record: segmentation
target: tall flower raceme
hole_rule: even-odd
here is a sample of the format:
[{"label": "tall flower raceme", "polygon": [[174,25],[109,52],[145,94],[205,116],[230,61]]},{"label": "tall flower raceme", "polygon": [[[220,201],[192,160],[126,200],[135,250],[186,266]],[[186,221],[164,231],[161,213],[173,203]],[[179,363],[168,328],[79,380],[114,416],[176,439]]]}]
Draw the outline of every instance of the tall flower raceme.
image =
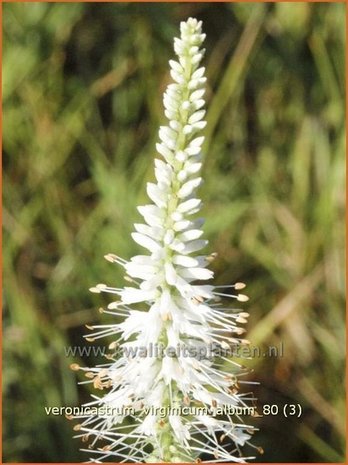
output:
[{"label": "tall flower raceme", "polygon": [[242,283],[224,286],[215,286],[205,283],[213,278],[213,272],[207,268],[216,255],[200,255],[199,251],[207,245],[202,229],[203,220],[194,216],[201,209],[201,201],[195,193],[203,181],[199,175],[201,167],[201,148],[204,138],[200,134],[205,125],[204,117],[205,69],[199,66],[205,50],[200,48],[205,37],[201,30],[201,22],[191,18],[180,24],[181,38],[174,38],[174,49],[178,59],[169,62],[174,83],[168,85],[163,99],[168,125],[160,127],[157,151],[164,159],[155,159],[155,174],[157,183],[147,183],[147,191],[151,204],[137,207],[145,222],[134,226],[133,240],[147,250],[146,254],[134,256],[128,261],[112,254],[105,256],[107,260],[124,268],[129,286],[116,288],[101,283],[90,290],[97,293],[106,292],[117,297],[104,312],[123,319],[121,323],[89,327],[93,331],[85,338],[91,342],[103,337],[112,337],[111,350],[118,348],[117,353],[107,355],[107,363],[93,368],[83,368],[73,363],[72,368],[85,371],[86,380],[99,390],[108,390],[84,406],[79,417],[80,421],[74,428],[80,438],[87,444],[91,462],[113,461],[132,462],[243,462],[254,457],[243,457],[241,448],[250,438],[254,431],[253,427],[244,423],[240,415],[233,412],[247,408],[253,398],[251,393],[241,394],[238,389],[246,373],[244,369],[229,356],[229,349],[249,342],[242,338],[244,331],[239,325],[246,322],[249,313],[224,305],[225,298],[243,302],[249,299],[238,291],[246,286]]}]

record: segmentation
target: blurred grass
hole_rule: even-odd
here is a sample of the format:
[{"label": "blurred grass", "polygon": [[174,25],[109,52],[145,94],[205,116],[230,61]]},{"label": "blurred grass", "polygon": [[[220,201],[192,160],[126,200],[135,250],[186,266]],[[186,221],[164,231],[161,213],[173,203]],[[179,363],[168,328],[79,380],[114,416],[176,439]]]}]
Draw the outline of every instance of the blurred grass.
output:
[{"label": "blurred grass", "polygon": [[241,280],[248,282],[251,318],[248,337],[254,345],[284,345],[284,358],[251,359],[254,372],[250,376],[262,383],[254,389],[261,403],[301,403],[304,415],[298,420],[278,416],[255,419],[260,428],[255,441],[266,449],[259,462],[325,462],[344,460],[345,437],[344,370],[345,349],[344,304],[344,198],[345,177],[344,88],[345,6],[339,3],[217,4],[91,4],[5,3],[3,10],[3,202],[4,328],[3,332],[4,462],[83,461],[66,418],[46,416],[43,406],[74,405],[89,395],[86,388],[77,390],[75,376],[67,367],[73,360],[65,356],[64,346],[82,344],[83,324],[99,321],[100,296],[89,295],[88,288],[96,282],[122,283],[122,273],[102,260],[105,253],[114,252],[128,258],[138,250],[129,238],[133,222],[139,219],[135,207],[145,201],[145,183],[153,178],[152,163],[158,125],[163,121],[161,95],[169,78],[167,64],[179,21],[193,15],[203,20],[207,35],[208,121],[204,171],[205,183],[201,192],[205,202],[206,235],[210,240],[210,249],[220,254],[214,264],[217,282]]}]

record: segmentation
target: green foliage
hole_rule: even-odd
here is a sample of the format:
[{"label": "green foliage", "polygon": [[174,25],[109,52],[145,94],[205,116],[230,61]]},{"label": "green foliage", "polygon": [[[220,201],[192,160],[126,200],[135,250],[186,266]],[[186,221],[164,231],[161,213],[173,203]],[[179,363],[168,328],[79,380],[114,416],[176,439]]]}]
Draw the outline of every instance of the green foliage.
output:
[{"label": "green foliage", "polygon": [[[64,346],[82,345],[83,324],[101,321],[96,309],[103,303],[100,296],[89,295],[88,288],[98,282],[123,283],[122,272],[101,259],[109,251],[127,258],[139,250],[129,237],[134,221],[140,220],[135,207],[145,201],[145,183],[153,178],[154,146],[162,116],[161,96],[169,77],[167,63],[179,21],[191,15],[203,20],[207,36],[208,118],[203,195],[205,202],[206,234],[210,241],[210,250],[220,254],[214,265],[217,282],[246,281],[249,287],[251,319],[248,336],[253,345],[285,345],[283,358],[255,358],[247,363],[255,369],[249,378],[261,381],[254,391],[261,403],[301,403],[303,411],[302,419],[286,419],[281,415],[252,420],[261,428],[255,439],[266,451],[258,460],[270,462],[343,461],[344,441],[344,199],[345,145],[344,122],[344,4],[334,3],[284,3],[273,4],[231,3],[87,4],[5,3],[3,9],[3,120],[4,325],[4,460],[14,462],[82,461],[86,457],[78,452],[79,444],[71,439],[71,424],[63,417],[46,416],[44,406],[76,405],[90,394],[86,385],[77,390],[75,376],[68,365],[79,358],[66,357]],[[81,363],[95,363],[91,356]]]}]

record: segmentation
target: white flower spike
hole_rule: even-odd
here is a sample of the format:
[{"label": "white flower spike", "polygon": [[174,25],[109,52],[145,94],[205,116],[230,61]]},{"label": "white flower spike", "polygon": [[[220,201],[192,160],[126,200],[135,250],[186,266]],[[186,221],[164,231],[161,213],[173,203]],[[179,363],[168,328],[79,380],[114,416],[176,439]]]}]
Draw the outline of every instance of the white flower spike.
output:
[{"label": "white flower spike", "polygon": [[245,331],[238,325],[246,322],[249,313],[224,306],[224,300],[230,298],[243,303],[249,299],[239,292],[246,285],[215,286],[203,283],[213,277],[213,272],[207,268],[216,255],[198,255],[208,243],[202,237],[203,220],[193,217],[201,209],[201,201],[195,193],[203,181],[199,175],[201,146],[205,138],[199,134],[205,126],[204,93],[205,69],[199,65],[205,51],[200,47],[205,37],[198,20],[191,18],[180,24],[181,38],[174,38],[174,49],[178,59],[169,61],[173,83],[168,85],[163,100],[168,125],[160,127],[157,151],[164,159],[155,159],[155,174],[157,183],[147,183],[147,193],[152,203],[137,208],[144,219],[144,224],[135,224],[134,241],[146,250],[146,254],[136,256],[127,261],[113,254],[105,255],[106,260],[124,267],[129,285],[122,288],[113,288],[101,283],[89,290],[97,293],[104,292],[116,295],[118,300],[109,304],[105,312],[122,319],[122,323],[94,326],[86,339],[91,342],[103,337],[112,337],[111,349],[118,349],[119,354],[109,354],[107,363],[93,368],[82,368],[73,363],[72,369],[85,371],[86,380],[99,390],[108,390],[83,407],[88,410],[76,416],[81,422],[73,428],[87,445],[91,462],[233,462],[242,463],[254,457],[244,457],[240,448],[248,442],[255,429],[243,422],[240,413],[254,411],[247,403],[254,400],[251,393],[238,393],[238,387],[247,371],[229,356],[235,346],[249,342],[239,337]]}]

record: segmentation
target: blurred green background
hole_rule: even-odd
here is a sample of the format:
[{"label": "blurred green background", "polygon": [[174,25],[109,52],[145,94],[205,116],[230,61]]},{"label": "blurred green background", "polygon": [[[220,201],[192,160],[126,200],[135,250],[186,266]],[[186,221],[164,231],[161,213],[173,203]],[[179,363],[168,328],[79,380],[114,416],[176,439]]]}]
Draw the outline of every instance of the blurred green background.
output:
[{"label": "blurred green background", "polygon": [[211,250],[220,254],[213,264],[217,283],[245,280],[251,300],[245,307],[251,314],[248,337],[255,346],[284,345],[284,357],[255,358],[248,363],[255,369],[249,378],[261,382],[254,390],[260,404],[300,403],[303,409],[302,418],[287,419],[281,414],[251,420],[261,429],[253,441],[265,449],[257,462],[335,462],[344,460],[345,412],[344,362],[345,356],[344,271],[345,156],[344,107],[345,88],[344,59],[345,4],[341,3],[280,3],[276,4],[208,3],[108,4],[46,3],[3,4],[3,209],[4,323],[3,332],[4,462],[54,462],[83,461],[88,458],[78,451],[79,441],[72,439],[72,425],[63,417],[46,416],[44,406],[77,405],[91,395],[86,386],[76,386],[76,374],[68,369],[71,362],[94,364],[101,357],[66,357],[66,347],[83,344],[84,324],[105,321],[96,310],[107,301],[88,292],[88,288],[98,282],[123,283],[122,272],[102,259],[108,251],[128,258],[140,250],[130,239],[132,223],[140,219],[135,207],[145,201],[145,183],[153,178],[153,159],[158,125],[163,123],[162,94],[169,80],[168,60],[173,57],[172,42],[181,21],[192,15],[204,21],[208,91],[208,105],[203,188],[205,230]]}]

